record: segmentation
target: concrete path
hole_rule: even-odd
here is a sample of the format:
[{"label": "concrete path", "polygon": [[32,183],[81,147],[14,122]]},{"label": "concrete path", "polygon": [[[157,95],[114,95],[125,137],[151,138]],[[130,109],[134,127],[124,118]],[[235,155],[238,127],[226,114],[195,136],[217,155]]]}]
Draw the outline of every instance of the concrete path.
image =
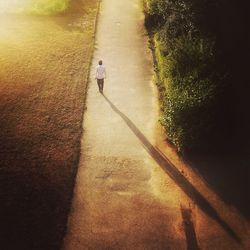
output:
[{"label": "concrete path", "polygon": [[[87,101],[87,108],[84,119],[84,135],[82,139],[82,150],[72,208],[68,225],[68,231],[64,243],[64,249],[70,250],[87,249],[130,249],[198,249],[197,235],[195,231],[198,227],[198,235],[206,249],[236,249],[239,240],[230,227],[217,213],[210,204],[177,169],[172,166],[155,148],[156,129],[158,117],[158,107],[156,91],[152,80],[153,72],[152,57],[148,47],[148,39],[144,31],[141,0],[103,0],[101,6],[98,25],[96,44]],[[95,67],[99,59],[103,60],[107,70],[107,76],[103,95],[99,94],[94,77]],[[217,243],[213,245],[212,240],[217,235]],[[216,200],[215,196],[211,194],[212,200]]]},{"label": "concrete path", "polygon": [[[152,78],[153,72],[152,57],[148,47],[148,39],[143,28],[143,15],[140,0],[102,0],[97,35],[97,48],[94,55],[84,123],[84,135],[82,141],[82,155],[77,180],[71,218],[69,225],[70,231],[65,241],[65,249],[164,249],[167,241],[175,241],[184,236],[178,233],[178,220],[180,220],[179,203],[181,196],[179,190],[154,161],[134,132],[126,123],[125,116],[132,127],[136,126],[140,132],[154,144],[155,136],[155,127],[157,120],[157,98],[154,93]],[[103,59],[107,72],[107,77],[104,90],[104,97],[99,93],[94,78],[94,70],[99,59]],[[162,198],[161,190],[172,185],[171,194],[169,190]],[[168,205],[163,204],[167,198]]]}]

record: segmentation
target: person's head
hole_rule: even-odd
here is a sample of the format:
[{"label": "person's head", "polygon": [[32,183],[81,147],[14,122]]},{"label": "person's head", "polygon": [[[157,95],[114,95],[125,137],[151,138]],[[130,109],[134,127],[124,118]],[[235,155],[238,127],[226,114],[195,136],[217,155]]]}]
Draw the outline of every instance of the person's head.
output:
[{"label": "person's head", "polygon": [[103,63],[101,59],[99,62],[99,65],[102,65]]}]

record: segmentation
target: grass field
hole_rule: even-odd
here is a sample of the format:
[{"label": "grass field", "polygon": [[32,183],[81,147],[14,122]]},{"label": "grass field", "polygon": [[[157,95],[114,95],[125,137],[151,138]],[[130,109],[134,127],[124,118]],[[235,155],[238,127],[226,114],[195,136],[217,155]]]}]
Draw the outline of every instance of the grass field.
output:
[{"label": "grass field", "polygon": [[66,11],[70,6],[72,2],[76,2],[77,1],[67,0],[7,0],[9,1],[4,0],[0,0],[0,13],[19,13],[17,14],[23,13],[35,15],[45,15],[58,14]]},{"label": "grass field", "polygon": [[47,15],[59,13],[63,12],[67,10],[70,4],[71,0],[30,0],[30,6],[28,6],[26,10],[28,13],[35,14]]},{"label": "grass field", "polygon": [[1,202],[0,211],[0,243],[1,249],[59,249],[66,229],[67,217],[70,206],[79,156],[85,95],[90,62],[93,50],[95,21],[98,7],[98,0],[77,0],[72,2],[67,11],[58,16],[50,17],[0,14],[0,21],[0,153],[0,198]]}]

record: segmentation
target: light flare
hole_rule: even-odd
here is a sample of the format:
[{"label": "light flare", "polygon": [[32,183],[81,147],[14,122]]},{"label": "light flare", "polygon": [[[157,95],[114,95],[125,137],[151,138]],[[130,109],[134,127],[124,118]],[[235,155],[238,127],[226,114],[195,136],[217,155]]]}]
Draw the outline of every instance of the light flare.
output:
[{"label": "light flare", "polygon": [[27,6],[29,4],[29,0],[0,0],[0,13],[14,13],[23,11]]}]

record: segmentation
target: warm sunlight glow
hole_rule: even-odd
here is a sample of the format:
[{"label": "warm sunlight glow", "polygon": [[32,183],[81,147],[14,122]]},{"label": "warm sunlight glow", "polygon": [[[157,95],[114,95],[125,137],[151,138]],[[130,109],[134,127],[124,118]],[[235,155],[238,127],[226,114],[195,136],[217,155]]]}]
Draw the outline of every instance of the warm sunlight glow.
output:
[{"label": "warm sunlight glow", "polygon": [[20,13],[36,15],[51,15],[60,13],[66,10],[69,6],[70,0],[0,0],[0,13]]},{"label": "warm sunlight glow", "polygon": [[11,12],[18,12],[23,10],[27,5],[29,0],[0,0],[0,13]]}]

